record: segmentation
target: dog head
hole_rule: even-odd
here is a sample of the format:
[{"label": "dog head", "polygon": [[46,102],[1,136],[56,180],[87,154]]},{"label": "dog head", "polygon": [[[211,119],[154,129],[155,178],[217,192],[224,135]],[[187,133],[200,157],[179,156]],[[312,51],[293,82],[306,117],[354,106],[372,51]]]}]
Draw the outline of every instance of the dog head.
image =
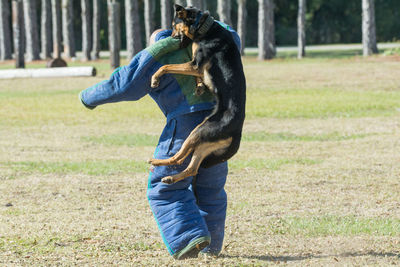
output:
[{"label": "dog head", "polygon": [[194,7],[183,7],[179,5],[175,4],[175,16],[172,23],[172,27],[173,31],[171,36],[175,38],[180,38],[182,43],[186,37],[192,40],[196,37],[198,29],[199,29],[209,15],[208,11],[204,13],[200,10]]}]

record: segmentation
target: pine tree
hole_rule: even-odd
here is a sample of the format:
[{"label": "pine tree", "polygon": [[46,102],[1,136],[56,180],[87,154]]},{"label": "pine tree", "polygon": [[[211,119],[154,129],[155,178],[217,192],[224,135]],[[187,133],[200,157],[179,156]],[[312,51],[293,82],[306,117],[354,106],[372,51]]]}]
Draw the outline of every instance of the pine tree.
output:
[{"label": "pine tree", "polygon": [[127,55],[128,60],[131,60],[135,54],[142,50],[142,41],[140,28],[139,11],[139,5],[138,0],[125,0],[125,15],[126,31],[127,45],[128,57]]},{"label": "pine tree", "polygon": [[275,56],[276,52],[275,43],[275,37],[274,14],[274,5],[273,0],[258,0],[259,5],[258,16],[258,57],[260,60],[271,59]]},{"label": "pine tree", "polygon": [[363,53],[364,56],[368,56],[375,53],[378,53],[376,38],[375,12],[374,0],[362,0],[362,31]]},{"label": "pine tree", "polygon": [[11,59],[12,57],[12,48],[11,44],[12,40],[11,36],[10,15],[10,1],[8,0],[0,0],[0,53],[0,59],[1,61]]},{"label": "pine tree", "polygon": [[164,29],[169,29],[171,28],[172,18],[171,10],[172,10],[171,4],[171,0],[162,0],[160,1],[161,9],[161,28]]},{"label": "pine tree", "polygon": [[53,45],[53,58],[60,58],[61,56],[61,41],[62,37],[61,18],[61,0],[52,0],[52,15]]},{"label": "pine tree", "polygon": [[144,11],[145,29],[146,41],[146,45],[149,46],[150,38],[151,35],[154,30],[155,25],[154,24],[155,3],[155,1],[153,0],[144,0]]},{"label": "pine tree", "polygon": [[203,5],[203,1],[201,0],[187,0],[187,6],[192,6],[198,8],[198,9],[202,10],[204,9]]},{"label": "pine tree", "polygon": [[23,8],[23,4],[22,0],[13,0],[12,3],[12,23],[13,31],[14,51],[16,63],[16,68],[25,68],[24,54],[25,46],[24,47],[25,40],[24,19]]},{"label": "pine tree", "polygon": [[62,0],[62,6],[63,36],[64,54],[67,58],[71,58],[76,56],[75,49],[75,44],[74,33],[73,22],[74,18],[73,11],[73,1],[71,0]]},{"label": "pine tree", "polygon": [[27,60],[29,61],[36,60],[40,60],[39,36],[37,22],[37,5],[36,0],[24,0],[23,3],[25,28],[26,48]]},{"label": "pine tree", "polygon": [[217,13],[218,11],[219,19],[220,21],[229,25],[232,25],[231,20],[230,11],[231,13],[231,4],[230,0],[218,0]]},{"label": "pine tree", "polygon": [[81,12],[82,22],[82,44],[83,60],[86,61],[91,59],[91,55],[90,54],[92,46],[92,32],[91,21],[92,23],[90,12],[90,1],[88,0],[81,0],[81,8],[82,14]]},{"label": "pine tree", "polygon": [[241,54],[244,55],[245,42],[246,36],[246,23],[247,19],[246,0],[238,0],[238,26],[237,26],[239,37],[240,35],[241,43]]},{"label": "pine tree", "polygon": [[118,1],[112,0],[108,0],[108,24],[109,38],[110,60],[111,68],[114,69],[118,68],[120,65],[120,46],[121,42],[120,21],[120,5]]},{"label": "pine tree", "polygon": [[42,0],[41,3],[42,7],[41,12],[41,47],[42,55],[44,59],[48,59],[51,58],[52,46],[52,32],[51,11],[51,0]]},{"label": "pine tree", "polygon": [[175,4],[177,4],[181,6],[186,7],[187,5],[187,4],[186,0],[175,0]]},{"label": "pine tree", "polygon": [[306,42],[305,35],[305,24],[306,4],[306,0],[299,0],[298,15],[297,19],[298,35],[298,58],[301,58],[305,56],[305,40]]},{"label": "pine tree", "polygon": [[92,53],[91,55],[93,60],[95,60],[99,59],[100,49],[100,0],[93,0],[93,38]]}]

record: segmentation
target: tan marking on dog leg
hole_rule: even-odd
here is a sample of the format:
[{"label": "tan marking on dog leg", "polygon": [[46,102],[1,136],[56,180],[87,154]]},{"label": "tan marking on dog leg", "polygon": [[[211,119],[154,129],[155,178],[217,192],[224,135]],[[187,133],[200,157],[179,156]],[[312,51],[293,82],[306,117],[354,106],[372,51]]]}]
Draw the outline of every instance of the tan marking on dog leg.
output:
[{"label": "tan marking on dog leg", "polygon": [[208,115],[200,124],[199,124],[195,127],[186,139],[182,145],[180,149],[175,155],[170,158],[166,159],[151,159],[147,162],[155,166],[179,165],[182,164],[186,157],[191,153],[192,153],[198,142],[197,130],[203,125],[205,124],[209,117]]},{"label": "tan marking on dog leg", "polygon": [[159,80],[162,75],[170,73],[173,74],[180,74],[193,76],[197,77],[201,77],[204,75],[198,70],[193,69],[193,64],[191,60],[190,62],[179,64],[173,64],[165,65],[159,68],[159,70],[152,76],[151,81],[151,88],[155,88],[159,86]]},{"label": "tan marking on dog leg", "polygon": [[208,61],[204,66],[203,69],[203,82],[210,92],[214,94],[215,93],[214,86],[213,81],[212,83],[212,78],[208,71],[210,64]]},{"label": "tan marking on dog leg", "polygon": [[205,157],[216,151],[226,148],[231,144],[233,138],[227,138],[229,139],[222,140],[215,142],[211,142],[205,143],[198,145],[195,149],[191,160],[187,168],[183,171],[181,173],[163,178],[161,182],[169,184],[175,183],[188,177],[196,175],[201,164]]},{"label": "tan marking on dog leg", "polygon": [[173,156],[167,159],[151,159],[147,162],[155,166],[161,166],[174,165],[178,165],[182,164],[185,158],[193,152],[195,146],[191,146],[186,143],[185,145],[186,139],[180,150]]},{"label": "tan marking on dog leg", "polygon": [[198,137],[195,134],[195,130],[199,127],[196,127],[189,135],[186,139],[182,145],[182,146],[176,154],[170,158],[166,159],[153,159],[149,160],[149,163],[155,166],[177,165],[178,165],[182,164],[186,157],[190,155],[193,151],[196,145],[197,145],[197,141]]},{"label": "tan marking on dog leg", "polygon": [[199,47],[198,43],[194,42],[192,44],[192,59],[194,59],[196,54]]}]

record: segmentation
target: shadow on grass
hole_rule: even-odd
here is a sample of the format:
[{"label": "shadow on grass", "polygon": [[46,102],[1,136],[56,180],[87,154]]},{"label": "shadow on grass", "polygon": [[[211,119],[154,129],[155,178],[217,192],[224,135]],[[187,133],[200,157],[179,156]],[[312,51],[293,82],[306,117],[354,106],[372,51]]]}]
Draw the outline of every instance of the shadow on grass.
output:
[{"label": "shadow on grass", "polygon": [[332,258],[337,261],[339,261],[338,257],[339,258],[347,258],[356,257],[369,256],[386,258],[387,257],[397,257],[400,261],[400,254],[392,252],[384,253],[372,251],[365,252],[349,252],[338,254],[317,255],[311,254],[301,255],[295,256],[270,256],[272,255],[259,256],[253,255],[235,256],[224,254],[222,254],[218,257],[225,258],[245,258],[253,260],[265,261],[276,262],[292,262],[301,261],[309,259],[315,259]]}]

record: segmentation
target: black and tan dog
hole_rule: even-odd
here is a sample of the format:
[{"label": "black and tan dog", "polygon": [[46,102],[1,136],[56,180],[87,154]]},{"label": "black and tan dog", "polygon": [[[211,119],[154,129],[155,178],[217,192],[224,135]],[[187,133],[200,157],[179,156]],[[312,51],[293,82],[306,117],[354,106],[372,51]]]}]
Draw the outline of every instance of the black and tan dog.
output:
[{"label": "black and tan dog", "polygon": [[[216,104],[212,113],[200,124],[193,130],[184,142],[180,150],[172,157],[168,159],[152,159],[148,162],[155,166],[182,164],[185,158],[193,153],[190,163],[184,171],[175,175],[163,178],[162,182],[170,184],[197,174],[199,167],[208,167],[225,161],[232,157],[239,149],[245,113],[246,83],[239,51],[233,39],[231,32],[223,27],[210,16],[208,12],[203,12],[193,7],[183,7],[175,4],[176,12],[173,23],[173,37],[179,38],[183,41],[187,38],[192,39],[193,61],[181,64],[164,65],[152,77],[151,84],[153,88],[158,86],[160,77],[167,73],[191,75],[197,77],[198,88],[204,85],[216,96]],[[197,89],[199,95],[202,91]]]}]

